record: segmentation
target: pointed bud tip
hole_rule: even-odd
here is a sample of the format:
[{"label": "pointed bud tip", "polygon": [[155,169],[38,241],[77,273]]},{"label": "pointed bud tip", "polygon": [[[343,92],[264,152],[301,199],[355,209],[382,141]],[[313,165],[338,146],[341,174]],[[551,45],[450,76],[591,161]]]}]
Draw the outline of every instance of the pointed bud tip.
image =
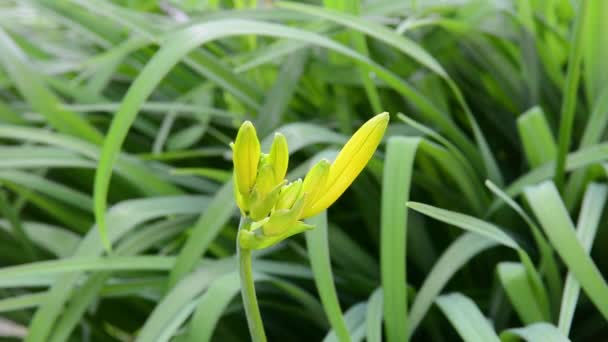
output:
[{"label": "pointed bud tip", "polygon": [[383,112],[381,113],[376,115],[376,117],[378,117],[384,120],[389,120],[390,116],[391,115],[387,112]]}]

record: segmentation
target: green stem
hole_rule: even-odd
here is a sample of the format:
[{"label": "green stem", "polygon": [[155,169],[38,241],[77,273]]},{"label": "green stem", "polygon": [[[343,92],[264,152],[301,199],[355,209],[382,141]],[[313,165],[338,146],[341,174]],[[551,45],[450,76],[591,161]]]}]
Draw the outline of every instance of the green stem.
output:
[{"label": "green stem", "polygon": [[[241,293],[251,338],[253,342],[266,342],[266,337],[261,316],[258,305],[254,282],[252,268],[252,261],[251,250],[241,248],[237,238],[237,250],[239,262],[239,270],[241,285]],[[242,217],[239,226],[239,232],[250,227],[247,218]]]}]

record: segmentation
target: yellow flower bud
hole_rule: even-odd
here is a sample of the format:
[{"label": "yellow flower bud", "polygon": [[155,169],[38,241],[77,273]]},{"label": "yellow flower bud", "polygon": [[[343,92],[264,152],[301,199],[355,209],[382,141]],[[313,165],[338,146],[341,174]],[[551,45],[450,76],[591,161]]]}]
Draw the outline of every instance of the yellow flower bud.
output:
[{"label": "yellow flower bud", "polygon": [[271,147],[268,159],[269,163],[273,166],[276,182],[277,183],[283,181],[286,175],[288,167],[289,157],[288,147],[287,142],[285,136],[280,133],[276,133]]},{"label": "yellow flower bud", "polygon": [[321,196],[321,194],[324,190],[329,175],[330,167],[330,163],[326,159],[322,159],[309,170],[303,182],[302,193],[307,196],[304,206],[304,214],[312,208],[317,198]]},{"label": "yellow flower bud", "polygon": [[311,202],[311,206],[306,206],[303,217],[308,217],[313,216],[326,209],[337,200],[352,183],[372,157],[382,139],[389,121],[389,114],[385,112],[375,116],[362,125],[353,135],[341,150],[330,168],[327,180],[327,186],[321,191],[320,195]]},{"label": "yellow flower bud", "polygon": [[301,214],[304,207],[305,196],[299,199],[294,205],[292,209],[287,209],[275,210],[269,218],[269,219],[263,226],[263,231],[265,236],[275,236],[283,233],[291,229],[298,221],[298,219]]},{"label": "yellow flower bud", "polygon": [[287,185],[282,188],[280,193],[279,198],[275,206],[275,210],[289,209],[293,206],[297,199],[301,197],[302,181],[303,180],[299,179]]},{"label": "yellow flower bud", "polygon": [[267,216],[275,205],[278,199],[283,183],[275,184],[274,170],[270,164],[265,164],[260,167],[257,177],[255,185],[249,201],[250,216],[255,221],[261,220]]},{"label": "yellow flower bud", "polygon": [[264,195],[270,192],[277,184],[275,180],[274,171],[270,164],[262,164],[259,168],[255,183],[254,190],[258,192],[259,194]]},{"label": "yellow flower bud", "polygon": [[246,197],[249,195],[256,181],[256,177],[260,155],[260,145],[255,128],[250,121],[245,121],[241,126],[237,134],[236,140],[233,146],[233,158],[236,186],[240,194]]}]

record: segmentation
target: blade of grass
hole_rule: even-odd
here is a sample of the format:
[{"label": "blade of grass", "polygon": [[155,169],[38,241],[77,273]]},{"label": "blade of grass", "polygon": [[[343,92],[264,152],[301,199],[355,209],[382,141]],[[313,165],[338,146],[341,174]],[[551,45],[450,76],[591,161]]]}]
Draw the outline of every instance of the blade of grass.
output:
[{"label": "blade of grass", "polygon": [[580,75],[580,66],[583,55],[585,42],[584,37],[584,24],[588,14],[589,1],[583,1],[580,5],[577,13],[572,34],[572,45],[568,59],[568,68],[563,91],[564,95],[560,115],[560,123],[558,143],[558,151],[555,168],[555,181],[556,185],[559,189],[563,189],[566,165],[566,160],[572,138],[572,129],[575,115],[578,87]]},{"label": "blade of grass", "polygon": [[168,330],[167,326],[173,323],[176,316],[180,322],[184,320],[188,317],[178,316],[182,309],[187,307],[191,310],[196,309],[191,303],[217,279],[224,275],[236,270],[236,266],[235,259],[229,258],[221,261],[211,262],[204,267],[189,275],[180,280],[154,309],[139,332],[135,341],[158,341],[161,336],[166,334]]},{"label": "blade of grass", "polygon": [[15,311],[33,308],[39,305],[39,304],[44,298],[46,294],[45,292],[40,292],[38,293],[25,294],[9,298],[0,299],[0,312],[6,312]]},{"label": "blade of grass", "polygon": [[[585,194],[577,225],[577,236],[586,253],[589,253],[591,249],[608,196],[608,187],[595,183],[589,185]],[[562,299],[558,324],[558,328],[564,335],[568,336],[569,334],[580,292],[580,286],[574,276],[569,271],[564,287],[564,291]]]},{"label": "blade of grass", "polygon": [[[36,222],[24,221],[22,223],[24,229],[31,238],[33,242],[57,256],[61,258],[70,256],[73,252],[80,241],[80,237],[76,234],[62,227],[55,226]],[[0,227],[6,230],[9,230],[9,223],[5,220],[0,220]]]},{"label": "blade of grass", "polygon": [[406,261],[407,209],[404,204],[409,198],[409,191],[415,154],[420,142],[420,138],[390,137],[388,141],[383,177],[381,212],[381,234],[380,253],[381,275],[384,309],[384,317],[387,340],[392,341],[407,341],[407,322]]},{"label": "blade of grass", "polygon": [[527,324],[549,320],[548,312],[544,312],[542,307],[538,305],[533,290],[528,282],[525,268],[521,263],[509,262],[500,262],[497,267],[498,276],[513,307],[517,313],[522,323]]},{"label": "blade of grass", "polygon": [[277,77],[273,86],[266,96],[259,112],[259,116],[255,122],[257,130],[261,136],[266,136],[283,121],[282,118],[288,106],[289,102],[293,96],[297,88],[298,83],[309,58],[309,51],[300,51],[292,54],[290,58],[284,63]]},{"label": "blade of grass", "polygon": [[528,285],[534,295],[533,297],[545,316],[550,318],[550,312],[548,298],[546,290],[538,273],[525,250],[518,245],[516,241],[504,232],[502,228],[488,222],[478,219],[474,217],[435,207],[420,203],[408,202],[408,207],[450,225],[453,225],[466,230],[474,232],[495,240],[504,246],[509,247],[516,251],[520,259],[522,264],[525,268]]},{"label": "blade of grass", "polygon": [[216,279],[213,283],[201,297],[191,320],[191,326],[188,335],[188,341],[196,342],[198,341],[203,342],[210,341],[214,330],[223,312],[227,307],[230,302],[240,292],[240,282],[238,272],[230,272]]},{"label": "blade of grass", "polygon": [[220,230],[232,216],[236,209],[233,196],[234,196],[233,185],[232,180],[224,184],[220,190],[215,194],[208,207],[200,216],[184,246],[179,253],[175,267],[172,270],[168,279],[168,289],[172,288],[183,278],[194,269],[200,258],[208,248],[218,234]]},{"label": "blade of grass", "polygon": [[547,241],[542,233],[540,228],[518,204],[489,180],[487,180],[486,185],[489,189],[512,208],[527,224],[530,228],[541,257],[539,268],[541,273],[546,276],[551,303],[552,313],[557,314],[557,309],[559,305],[562,291],[562,278],[556,261],[553,253],[553,248]]},{"label": "blade of grass", "polygon": [[[569,154],[567,160],[566,171],[572,171],[592,164],[604,162],[608,159],[608,144],[604,143],[590,146]],[[505,193],[511,197],[521,194],[527,186],[535,184],[551,178],[555,175],[555,170],[554,163],[550,163],[535,169],[521,176],[506,189]],[[489,213],[493,212],[503,204],[501,200],[495,200],[490,206]]]},{"label": "blade of grass", "polygon": [[30,261],[34,261],[38,259],[38,254],[28,234],[25,230],[22,225],[21,219],[10,203],[5,191],[0,186],[0,212],[7,219],[11,226],[15,237],[20,243],[26,255],[26,260]]},{"label": "blade of grass", "polygon": [[[51,145],[63,149],[65,153],[72,151],[87,157],[88,159],[97,160],[99,155],[98,147],[79,139],[72,137],[41,129],[17,126],[13,125],[0,125],[0,137],[10,139],[14,139]],[[161,173],[149,168],[138,159],[122,154],[116,159],[116,171],[136,185],[144,194],[155,195],[161,194],[165,195],[172,194],[176,194],[181,192],[178,188],[164,180]]]},{"label": "blade of grass", "polygon": [[518,118],[517,123],[519,133],[530,168],[535,168],[554,160],[557,152],[555,140],[541,108],[536,106],[530,109],[524,113]]},{"label": "blade of grass", "polygon": [[38,112],[43,115],[48,122],[58,130],[64,133],[80,137],[93,143],[100,144],[102,140],[101,134],[85,120],[74,113],[62,110],[60,99],[47,88],[44,83],[30,67],[25,55],[18,46],[5,31],[0,28],[0,44],[4,53],[1,55],[0,60],[21,93],[31,106]]},{"label": "blade of grass", "polygon": [[28,188],[35,190],[49,196],[60,200],[65,203],[86,211],[92,211],[92,199],[86,194],[59,183],[47,179],[30,172],[25,172],[17,170],[2,170],[0,173],[0,179],[21,185]]},{"label": "blade of grass", "polygon": [[608,13],[608,4],[602,1],[589,1],[589,8],[587,17],[585,19],[585,39],[583,51],[584,76],[586,93],[589,104],[595,103],[602,92],[604,92],[608,83],[608,78],[602,70],[603,61],[608,60],[608,36],[604,35],[608,27],[603,19]]},{"label": "blade of grass", "polygon": [[[108,215],[108,220],[112,225],[113,229],[109,232],[109,237],[113,240],[117,240],[143,222],[160,217],[173,214],[192,214],[200,212],[203,202],[199,201],[193,201],[191,196],[162,197],[147,199],[125,201],[112,207]],[[53,329],[53,325],[63,308],[73,289],[77,284],[82,275],[81,271],[63,275],[58,281],[54,283],[44,301],[39,307],[29,324],[27,342],[33,342],[46,341]],[[92,229],[87,234],[74,253],[74,257],[94,257],[102,254],[103,248],[98,232]]]},{"label": "blade of grass", "polygon": [[[598,96],[597,100],[593,103],[593,110],[586,125],[580,142],[579,149],[580,149],[599,143],[608,123],[608,87],[606,87]],[[587,173],[586,170],[576,170],[571,176],[564,191],[564,200],[569,210],[571,211],[579,200],[583,193],[585,177]]]},{"label": "blade of grass", "polygon": [[[365,316],[367,309],[367,303],[364,302],[353,305],[345,314],[345,321],[349,331],[349,335],[353,342],[358,342],[363,340],[365,331]],[[323,342],[338,342],[339,340],[334,330],[331,330],[323,340]]]},{"label": "blade of grass", "polygon": [[453,294],[443,295],[436,299],[436,303],[449,320],[454,328],[457,330],[461,338],[466,342],[483,342],[500,341],[494,330],[490,324],[487,318],[483,316],[476,304],[469,298],[459,293],[451,293]]},{"label": "blade of grass", "polygon": [[382,332],[383,310],[383,297],[382,290],[379,286],[372,294],[369,298],[367,307],[366,320],[366,341],[371,342],[382,342]]},{"label": "blade of grass", "polygon": [[538,341],[567,342],[571,341],[565,336],[554,326],[550,324],[542,322],[543,323],[537,323],[521,328],[509,329],[501,333],[501,342],[516,342],[522,339],[529,342]]},{"label": "blade of grass", "polygon": [[466,265],[469,260],[485,250],[500,245],[496,240],[490,239],[475,233],[465,233],[455,240],[443,253],[434,265],[421,286],[414,300],[410,310],[408,323],[409,327],[409,338],[410,338],[432,305],[443,288],[456,272]]},{"label": "blade of grass", "polygon": [[573,224],[554,184],[548,180],[538,185],[529,187],[524,191],[527,200],[552,244],[570,271],[578,281],[587,295],[604,317],[608,320],[608,288],[598,269],[577,239]]},{"label": "blade of grass", "polygon": [[311,267],[313,271],[315,283],[324,309],[333,330],[340,342],[346,342],[351,341],[348,328],[341,310],[337,295],[333,273],[331,267],[328,244],[327,231],[327,214],[323,212],[307,220],[308,223],[316,227],[312,230],[305,232],[305,236],[307,244]]}]

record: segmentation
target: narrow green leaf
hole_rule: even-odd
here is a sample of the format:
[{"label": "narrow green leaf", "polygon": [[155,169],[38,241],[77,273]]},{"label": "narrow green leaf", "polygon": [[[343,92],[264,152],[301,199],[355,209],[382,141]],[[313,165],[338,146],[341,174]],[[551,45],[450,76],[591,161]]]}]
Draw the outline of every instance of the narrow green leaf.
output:
[{"label": "narrow green leaf", "polygon": [[381,234],[380,251],[381,277],[383,294],[385,329],[388,341],[407,341],[407,322],[406,259],[407,211],[405,204],[409,198],[409,191],[415,154],[420,142],[420,138],[392,137],[388,139],[385,166],[384,167],[381,212]]},{"label": "narrow green leaf", "polygon": [[[587,189],[577,223],[577,237],[585,251],[589,253],[596,235],[600,221],[608,196],[608,187],[595,183],[591,183]],[[567,276],[562,299],[558,324],[559,330],[567,336],[569,334],[580,292],[580,285],[570,270]]]},{"label": "narrow green leaf", "polygon": [[558,151],[555,168],[555,180],[557,187],[561,189],[564,185],[564,181],[566,165],[566,160],[572,138],[572,130],[574,122],[580,73],[580,66],[583,56],[585,42],[584,35],[585,31],[584,26],[585,21],[588,16],[588,10],[590,1],[583,1],[578,8],[573,30],[572,35],[572,46],[569,52],[567,73],[563,91],[563,100],[560,115],[560,123],[558,143]]},{"label": "narrow green leaf", "polygon": [[431,217],[451,225],[454,225],[463,229],[471,231],[492,239],[505,246],[518,250],[519,248],[518,244],[509,236],[496,226],[490,223],[471,216],[431,206],[426,204],[414,202],[408,202],[407,206],[412,209]]},{"label": "narrow green leaf", "polygon": [[489,189],[512,208],[527,224],[530,228],[541,257],[539,268],[540,273],[545,276],[548,284],[548,289],[550,293],[552,312],[555,313],[559,305],[562,292],[562,278],[554,254],[552,247],[545,238],[540,228],[518,204],[489,180],[487,180],[486,185]]},{"label": "narrow green leaf", "polygon": [[0,312],[7,312],[28,309],[38,306],[39,304],[44,298],[46,294],[45,292],[41,292],[37,293],[25,294],[13,297],[0,299]]},{"label": "narrow green leaf", "polygon": [[305,232],[306,239],[310,261],[314,276],[315,283],[325,311],[334,332],[340,342],[346,342],[351,341],[348,328],[341,310],[337,295],[333,273],[331,267],[328,244],[327,231],[327,216],[325,211],[320,214],[313,217],[307,220],[308,223],[316,227],[312,230]]},{"label": "narrow green leaf", "polygon": [[0,28],[0,46],[3,52],[0,56],[0,61],[15,83],[17,87],[26,100],[31,104],[34,109],[45,117],[47,121],[59,131],[82,138],[86,140],[100,145],[103,139],[101,134],[85,120],[76,114],[62,109],[60,99],[47,88],[35,71],[31,69],[25,55],[18,46],[4,30]]},{"label": "narrow green leaf", "polygon": [[181,279],[194,269],[198,261],[213,241],[221,229],[235,212],[236,206],[234,199],[233,184],[229,181],[223,185],[221,189],[216,193],[206,210],[201,214],[186,243],[179,253],[175,267],[172,270],[168,282],[168,288],[172,288]]},{"label": "narrow green leaf", "polygon": [[[365,315],[367,311],[367,303],[363,302],[354,305],[345,313],[344,318],[349,331],[349,336],[353,342],[358,342],[362,341],[365,335]],[[326,336],[323,340],[323,342],[336,342],[340,341],[337,336],[334,330],[331,330]]]},{"label": "narrow green leaf", "polygon": [[223,312],[234,297],[239,293],[240,287],[240,282],[238,272],[230,272],[218,278],[213,283],[201,297],[191,320],[191,327],[188,336],[188,340],[194,342],[203,342],[210,341],[215,327]]},{"label": "narrow green leaf", "polygon": [[563,342],[570,342],[570,340],[565,336],[553,325],[546,323],[537,323],[521,328],[516,328],[507,330],[501,333],[500,337],[502,342],[516,342],[522,340],[530,342],[542,341]]},{"label": "narrow green leaf", "polygon": [[366,317],[366,341],[371,342],[382,342],[382,332],[383,310],[383,296],[381,288],[377,288],[372,294],[369,298],[368,303]]},{"label": "narrow green leaf", "polygon": [[607,89],[608,79],[602,68],[604,61],[608,60],[608,36],[604,35],[608,28],[607,24],[604,19],[608,13],[608,4],[603,1],[589,1],[589,6],[588,14],[585,20],[585,30],[583,54],[584,74],[585,88],[588,101],[589,104],[595,103],[602,92]]},{"label": "narrow green leaf", "polygon": [[548,312],[543,312],[543,308],[539,305],[535,297],[534,290],[532,289],[528,280],[525,268],[521,263],[509,262],[500,262],[497,268],[499,278],[503,286],[512,305],[523,323],[527,325],[536,322],[544,321],[549,319]]},{"label": "narrow green leaf", "polygon": [[518,118],[517,123],[519,133],[530,168],[535,168],[555,159],[557,152],[556,143],[543,111],[540,107],[533,107],[524,113]]},{"label": "narrow green leaf", "polygon": [[466,265],[470,259],[487,249],[500,245],[497,241],[475,233],[465,233],[457,239],[448,247],[437,261],[421,286],[412,304],[409,316],[409,336],[410,338],[428,311],[443,288],[456,272]]},{"label": "narrow green leaf", "polygon": [[[150,341],[167,341],[173,335],[167,333],[176,330],[195,308],[194,301],[198,296],[218,279],[224,275],[236,270],[236,263],[235,259],[231,258],[230,259],[207,263],[206,267],[202,268],[180,280],[158,304],[149,316],[139,332],[135,341],[141,342]],[[182,310],[186,310],[187,314],[183,315]],[[170,325],[174,329],[168,329]],[[161,338],[165,335],[166,339]]]},{"label": "narrow green leaf", "polygon": [[488,320],[480,311],[476,304],[469,298],[459,293],[451,293],[453,294],[443,295],[437,298],[436,303],[450,321],[452,325],[458,332],[461,338],[466,342],[483,342],[500,341],[496,333]]},{"label": "narrow green leaf", "polygon": [[[593,109],[585,128],[579,146],[580,149],[599,143],[608,123],[608,86],[598,96],[596,101],[593,104]],[[587,173],[585,168],[581,170],[577,170],[571,175],[564,192],[566,206],[571,211],[578,202],[582,195],[584,188],[585,177]]]},{"label": "narrow green leaf", "polygon": [[573,224],[554,184],[548,180],[538,185],[529,187],[525,191],[525,196],[549,239],[556,250],[573,275],[577,279],[584,291],[604,317],[608,320],[608,287],[601,274],[577,238],[575,232]]},{"label": "narrow green leaf", "polygon": [[[108,221],[113,226],[109,233],[109,238],[114,241],[118,239],[143,222],[167,215],[198,213],[205,206],[207,199],[203,197],[196,198],[191,196],[177,196],[125,201],[111,208],[108,214]],[[46,341],[53,329],[53,325],[64,307],[64,303],[68,300],[72,290],[77,284],[83,273],[79,272],[64,274],[59,280],[54,283],[45,299],[41,304],[29,324],[29,332],[26,342],[33,342]],[[103,246],[97,231],[91,228],[74,253],[74,257],[95,257],[103,254]]]},{"label": "narrow green leaf", "polygon": [[301,51],[293,54],[282,67],[277,77],[273,86],[266,96],[259,113],[260,113],[255,123],[256,128],[261,136],[265,136],[280,124],[290,101],[294,94],[309,57],[309,51]]}]

